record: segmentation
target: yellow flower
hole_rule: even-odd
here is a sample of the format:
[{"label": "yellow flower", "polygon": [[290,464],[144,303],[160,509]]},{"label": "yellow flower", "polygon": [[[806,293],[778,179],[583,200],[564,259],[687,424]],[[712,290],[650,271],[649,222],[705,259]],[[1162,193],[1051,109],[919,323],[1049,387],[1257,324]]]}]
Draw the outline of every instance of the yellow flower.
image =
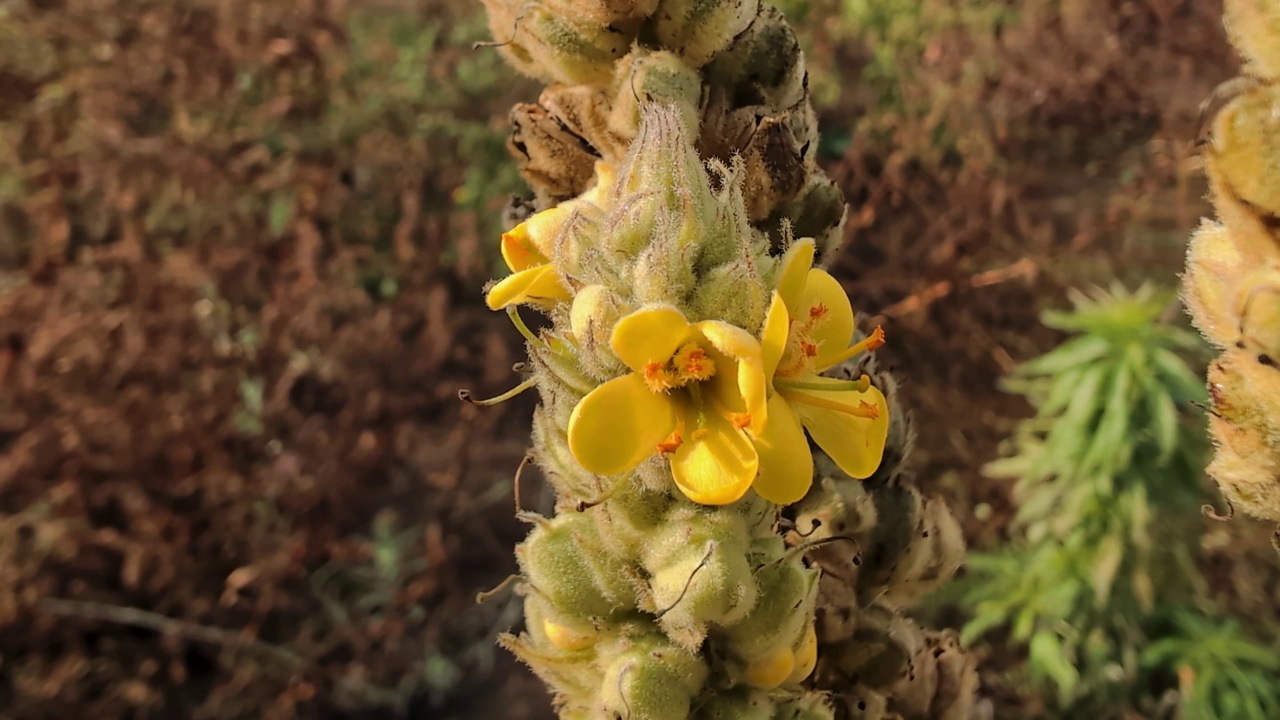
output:
[{"label": "yellow flower", "polygon": [[884,343],[883,331],[878,327],[866,340],[850,345],[854,332],[854,314],[843,288],[828,272],[813,268],[814,241],[804,239],[788,250],[780,265],[777,288],[766,318],[761,345],[765,376],[769,379],[768,424],[756,441],[760,465],[755,488],[760,495],[776,504],[790,504],[802,498],[811,484],[813,466],[804,431],[851,477],[862,479],[871,475],[880,463],[888,430],[888,409],[883,394],[864,377],[856,382],[823,377],[818,374]]},{"label": "yellow flower", "polygon": [[569,301],[572,296],[562,277],[552,264],[548,256],[548,246],[571,211],[566,203],[534,215],[501,236],[501,252],[504,260],[513,273],[496,284],[487,293],[486,300],[489,308],[495,310],[521,303],[545,304]]},{"label": "yellow flower", "polygon": [[656,453],[669,457],[672,473],[679,488],[693,501],[718,506],[736,501],[751,487],[759,465],[757,451],[747,431],[759,434],[766,424],[765,381],[759,342],[744,330],[720,321],[689,322],[677,308],[653,303],[620,319],[611,331],[610,344],[614,354],[633,371],[596,388],[580,401],[571,414],[568,430],[569,448],[585,469],[605,476],[629,471]]},{"label": "yellow flower", "polygon": [[595,168],[597,182],[592,188],[578,197],[536,214],[501,236],[501,254],[512,274],[495,284],[487,293],[486,300],[490,309],[495,310],[518,304],[529,303],[545,306],[571,300],[572,295],[562,276],[551,261],[551,244],[573,212],[587,204],[600,206],[614,185],[615,171],[609,164],[599,161]]}]

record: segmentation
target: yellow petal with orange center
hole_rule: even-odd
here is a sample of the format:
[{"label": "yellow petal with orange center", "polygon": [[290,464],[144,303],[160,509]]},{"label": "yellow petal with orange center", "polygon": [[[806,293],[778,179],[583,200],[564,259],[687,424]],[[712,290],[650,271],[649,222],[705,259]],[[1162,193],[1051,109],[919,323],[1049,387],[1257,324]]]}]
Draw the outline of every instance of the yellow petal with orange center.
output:
[{"label": "yellow petal with orange center", "polygon": [[656,304],[644,307],[622,318],[615,324],[611,336],[611,347],[619,359],[635,372],[643,373],[646,366],[652,363],[665,363],[672,358],[678,348],[693,336],[693,330],[683,314],[677,308],[667,305]]},{"label": "yellow petal with orange center", "polygon": [[781,395],[776,393],[768,401],[768,420],[763,433],[754,437],[756,449],[759,456],[759,469],[753,487],[760,496],[769,501],[781,505],[788,505],[798,501],[806,494],[812,482],[813,468],[812,455],[798,416]]},{"label": "yellow petal with orange center", "polygon": [[717,394],[717,399],[729,409],[736,411],[743,408],[750,416],[750,427],[754,433],[762,432],[767,418],[767,379],[762,361],[762,348],[756,338],[742,328],[720,321],[704,321],[696,324],[695,328],[712,347],[723,356],[732,360],[732,373],[724,372],[725,368],[717,368],[718,381],[713,380],[712,390]]},{"label": "yellow petal with orange center", "polygon": [[772,296],[771,304],[765,319],[761,342],[762,362],[765,377],[771,380],[775,375],[779,363],[785,351],[789,332],[789,314],[779,292],[775,291]]},{"label": "yellow petal with orange center", "polygon": [[[888,431],[888,409],[883,394],[874,386],[863,392],[844,390],[779,389],[790,405],[799,415],[803,425],[815,442],[835,461],[842,471],[854,478],[862,479],[870,476],[880,464]],[[802,379],[807,384],[827,384],[833,387],[847,387],[848,383],[834,379],[807,376]],[[865,417],[872,414],[877,417]]]},{"label": "yellow petal with orange center", "polygon": [[758,470],[758,458],[754,445],[742,430],[734,426],[728,419],[713,412],[707,412],[702,416],[700,428],[694,417],[687,417],[684,426],[689,435],[671,456],[672,473],[678,487],[693,502],[709,505],[722,505],[734,502],[741,498],[751,486]]},{"label": "yellow petal with orange center", "polygon": [[640,375],[632,373],[607,382],[594,389],[574,407],[568,425],[568,444],[573,455],[586,470],[601,475],[612,475],[628,471],[656,453],[658,444],[669,436],[676,424],[675,404],[669,396],[651,392]]},{"label": "yellow petal with orange center", "polygon": [[786,252],[781,259],[776,279],[777,290],[793,317],[797,317],[801,309],[801,297],[815,256],[816,246],[813,239],[805,238],[794,243]]},{"label": "yellow petal with orange center", "polygon": [[547,263],[519,271],[495,284],[486,295],[486,303],[490,309],[497,310],[511,305],[529,302],[547,302],[568,301],[572,299],[572,295],[555,268]]},{"label": "yellow petal with orange center", "polygon": [[795,319],[797,323],[811,322],[808,338],[818,344],[818,351],[815,361],[815,372],[822,372],[842,360],[841,355],[849,346],[854,334],[854,314],[845,290],[835,278],[823,270],[813,269],[808,274],[804,290],[801,296],[799,314]]}]

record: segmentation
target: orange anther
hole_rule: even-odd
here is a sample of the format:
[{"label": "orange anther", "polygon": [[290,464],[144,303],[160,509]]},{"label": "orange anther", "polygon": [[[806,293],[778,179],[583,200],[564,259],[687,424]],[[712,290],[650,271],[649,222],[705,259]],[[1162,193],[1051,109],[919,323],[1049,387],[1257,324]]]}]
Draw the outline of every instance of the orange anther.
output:
[{"label": "orange anther", "polygon": [[811,320],[816,320],[822,317],[829,312],[829,308],[824,304],[820,303],[813,306],[809,309],[809,315]]},{"label": "orange anther", "polygon": [[880,414],[878,407],[875,405],[865,401],[860,401],[860,409],[862,412],[862,416],[873,420],[878,418]]},{"label": "orange anther", "polygon": [[678,431],[673,431],[667,438],[657,444],[657,449],[660,454],[667,454],[674,453],[683,443],[682,437]]},{"label": "orange anther", "polygon": [[886,343],[886,337],[882,326],[876,326],[867,340],[867,349],[868,351],[876,349],[882,346]]},{"label": "orange anther", "polygon": [[800,345],[802,351],[805,356],[811,358],[816,356],[818,351],[817,345],[814,343],[809,341],[801,340]]},{"label": "orange anther", "polygon": [[750,412],[735,413],[729,413],[729,418],[734,426],[738,429],[744,429],[750,426],[752,418]]}]

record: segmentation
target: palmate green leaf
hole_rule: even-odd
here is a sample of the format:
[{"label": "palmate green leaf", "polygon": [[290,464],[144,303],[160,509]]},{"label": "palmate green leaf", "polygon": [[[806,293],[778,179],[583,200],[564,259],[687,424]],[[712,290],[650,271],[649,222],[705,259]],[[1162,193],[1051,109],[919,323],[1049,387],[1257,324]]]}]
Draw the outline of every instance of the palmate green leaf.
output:
[{"label": "palmate green leaf", "polygon": [[1113,350],[1113,346],[1103,338],[1093,335],[1084,335],[1067,341],[1048,353],[1022,364],[1017,371],[1019,375],[1055,375],[1071,368],[1090,364],[1104,357]]}]

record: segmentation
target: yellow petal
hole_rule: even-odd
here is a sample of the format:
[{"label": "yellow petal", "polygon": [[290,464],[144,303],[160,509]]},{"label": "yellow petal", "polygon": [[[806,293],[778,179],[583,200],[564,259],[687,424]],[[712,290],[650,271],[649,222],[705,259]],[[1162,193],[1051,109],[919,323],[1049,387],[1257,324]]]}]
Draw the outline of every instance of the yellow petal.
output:
[{"label": "yellow petal", "polygon": [[572,454],[585,469],[596,474],[611,475],[630,470],[656,452],[657,444],[667,438],[674,428],[676,419],[674,402],[668,395],[652,393],[639,375],[629,374],[607,382],[593,390],[575,406],[568,424],[568,442]]},{"label": "yellow petal", "polygon": [[810,333],[810,339],[818,343],[818,353],[815,359],[815,371],[820,372],[841,361],[840,356],[849,346],[854,334],[854,314],[845,290],[834,277],[822,270],[814,269],[809,272],[798,311],[801,320],[816,312],[821,313],[821,317],[815,322]]},{"label": "yellow petal", "polygon": [[772,379],[779,363],[785,351],[789,330],[789,314],[779,293],[775,291],[765,320],[761,341],[763,370],[766,378]]},{"label": "yellow petal", "polygon": [[551,245],[573,209],[573,205],[570,201],[535,214],[522,223],[525,227],[529,245],[543,256],[548,258],[552,255]]},{"label": "yellow petal", "polygon": [[[739,327],[720,321],[704,321],[696,324],[696,329],[720,355],[733,361],[729,364],[720,359],[712,387],[721,403],[734,412],[744,409],[750,414],[752,432],[762,432],[767,418],[767,381],[761,357],[762,349],[755,337]],[[724,372],[732,368],[732,375]]]},{"label": "yellow petal", "polygon": [[783,256],[777,275],[777,290],[794,318],[801,310],[801,296],[815,256],[816,248],[814,239],[806,238],[794,243]]},{"label": "yellow petal", "polygon": [[572,295],[553,266],[544,264],[517,272],[494,285],[486,295],[486,301],[489,308],[495,310],[521,303],[543,301],[568,301],[572,299]]},{"label": "yellow petal", "polygon": [[705,413],[702,419],[703,425],[699,429],[690,417],[685,425],[688,435],[671,457],[671,469],[677,485],[688,498],[697,503],[709,505],[722,505],[734,502],[741,498],[751,486],[758,470],[758,457],[752,443],[744,432],[716,413]]},{"label": "yellow petal", "polygon": [[528,221],[521,223],[510,231],[502,234],[500,246],[502,256],[509,269],[513,272],[518,272],[534,266],[548,263],[548,258],[531,245],[528,233]]},{"label": "yellow petal", "polygon": [[752,486],[760,496],[769,501],[781,505],[788,505],[798,501],[806,494],[812,481],[813,469],[813,459],[798,416],[779,393],[769,399],[768,421],[763,433],[755,436],[755,445],[759,458],[759,473]]},{"label": "yellow petal", "polygon": [[615,324],[611,336],[611,347],[619,359],[634,371],[641,373],[649,363],[664,363],[672,357],[678,348],[693,335],[692,328],[682,313],[672,306],[656,304],[644,307],[624,317]]},{"label": "yellow petal", "polygon": [[596,182],[594,186],[578,198],[584,201],[589,202],[599,207],[603,207],[604,202],[612,191],[616,178],[616,170],[613,165],[603,160],[598,160],[594,167]]},{"label": "yellow petal", "polygon": [[[871,386],[866,392],[780,389],[812,438],[837,464],[849,476],[859,479],[867,478],[879,467],[887,437],[889,419],[887,405],[881,391]],[[865,408],[864,403],[874,408],[878,416],[873,419],[854,415]],[[835,379],[805,376],[805,383],[818,382],[840,383]]]}]

